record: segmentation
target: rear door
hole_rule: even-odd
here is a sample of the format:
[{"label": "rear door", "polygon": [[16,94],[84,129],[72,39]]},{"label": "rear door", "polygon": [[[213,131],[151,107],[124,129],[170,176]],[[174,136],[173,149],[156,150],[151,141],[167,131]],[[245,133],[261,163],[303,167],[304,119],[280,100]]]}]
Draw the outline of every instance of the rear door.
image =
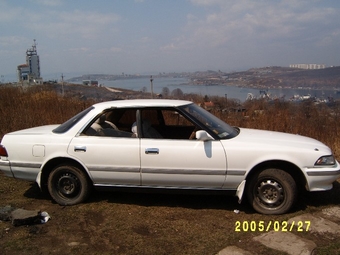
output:
[{"label": "rear door", "polygon": [[[69,154],[76,158],[86,166],[90,174],[95,185],[117,185],[128,186],[130,185],[137,186],[141,184],[140,167],[140,140],[134,137],[131,131],[131,127],[136,118],[136,110],[132,109],[116,109],[105,113],[104,115],[98,116],[98,120],[93,123],[80,135],[73,138],[68,149]],[[110,125],[111,122],[115,125]]]}]

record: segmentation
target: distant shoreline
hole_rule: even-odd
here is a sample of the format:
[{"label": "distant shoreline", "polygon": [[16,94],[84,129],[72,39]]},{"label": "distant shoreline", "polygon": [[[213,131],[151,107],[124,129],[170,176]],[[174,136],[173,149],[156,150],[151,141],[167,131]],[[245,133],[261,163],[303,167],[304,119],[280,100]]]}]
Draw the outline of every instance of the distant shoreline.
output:
[{"label": "distant shoreline", "polygon": [[[244,88],[257,89],[299,89],[322,90],[331,90],[340,91],[340,67],[332,67],[321,69],[302,69],[282,67],[266,67],[262,68],[253,68],[246,71],[229,73],[218,71],[208,71],[188,73],[162,73],[152,76],[155,83],[159,79],[184,79],[188,80],[182,86],[191,85],[199,85],[208,86],[212,85],[229,86],[236,86]],[[119,75],[97,74],[89,74],[72,78],[66,81],[73,82],[82,83],[83,80],[98,80],[110,82],[119,81],[138,80],[149,80],[151,75],[134,75],[125,74]]]}]

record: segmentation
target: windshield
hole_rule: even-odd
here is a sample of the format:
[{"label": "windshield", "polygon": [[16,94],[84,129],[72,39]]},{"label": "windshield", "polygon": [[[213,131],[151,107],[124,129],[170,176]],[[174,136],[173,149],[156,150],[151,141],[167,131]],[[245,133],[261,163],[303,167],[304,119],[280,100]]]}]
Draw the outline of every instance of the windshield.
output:
[{"label": "windshield", "polygon": [[90,107],[81,112],[76,115],[62,124],[52,131],[54,133],[61,134],[59,133],[64,133],[74,126],[80,120],[89,112],[94,108],[92,107]]},{"label": "windshield", "polygon": [[215,116],[202,108],[199,106],[195,104],[192,104],[181,107],[181,109],[184,111],[190,116],[200,123],[213,133],[219,137],[219,139],[229,139],[234,137],[238,135],[239,132],[236,128],[232,127]]}]

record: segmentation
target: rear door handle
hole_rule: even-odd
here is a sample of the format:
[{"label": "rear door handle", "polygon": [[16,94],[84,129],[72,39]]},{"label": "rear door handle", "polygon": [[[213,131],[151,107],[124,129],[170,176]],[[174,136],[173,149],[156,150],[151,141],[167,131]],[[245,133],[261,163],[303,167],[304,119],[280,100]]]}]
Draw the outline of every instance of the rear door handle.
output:
[{"label": "rear door handle", "polygon": [[145,149],[145,154],[159,154],[159,149],[157,148],[149,148]]},{"label": "rear door handle", "polygon": [[77,152],[86,152],[86,146],[74,146],[74,151]]}]

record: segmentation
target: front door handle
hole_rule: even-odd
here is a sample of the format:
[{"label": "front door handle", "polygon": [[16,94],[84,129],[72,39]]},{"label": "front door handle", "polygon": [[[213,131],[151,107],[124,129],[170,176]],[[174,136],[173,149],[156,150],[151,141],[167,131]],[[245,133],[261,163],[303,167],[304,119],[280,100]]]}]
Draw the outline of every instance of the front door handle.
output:
[{"label": "front door handle", "polygon": [[145,149],[145,154],[159,154],[159,149],[157,148],[149,148]]},{"label": "front door handle", "polygon": [[86,146],[74,146],[74,151],[77,152],[86,152]]}]

